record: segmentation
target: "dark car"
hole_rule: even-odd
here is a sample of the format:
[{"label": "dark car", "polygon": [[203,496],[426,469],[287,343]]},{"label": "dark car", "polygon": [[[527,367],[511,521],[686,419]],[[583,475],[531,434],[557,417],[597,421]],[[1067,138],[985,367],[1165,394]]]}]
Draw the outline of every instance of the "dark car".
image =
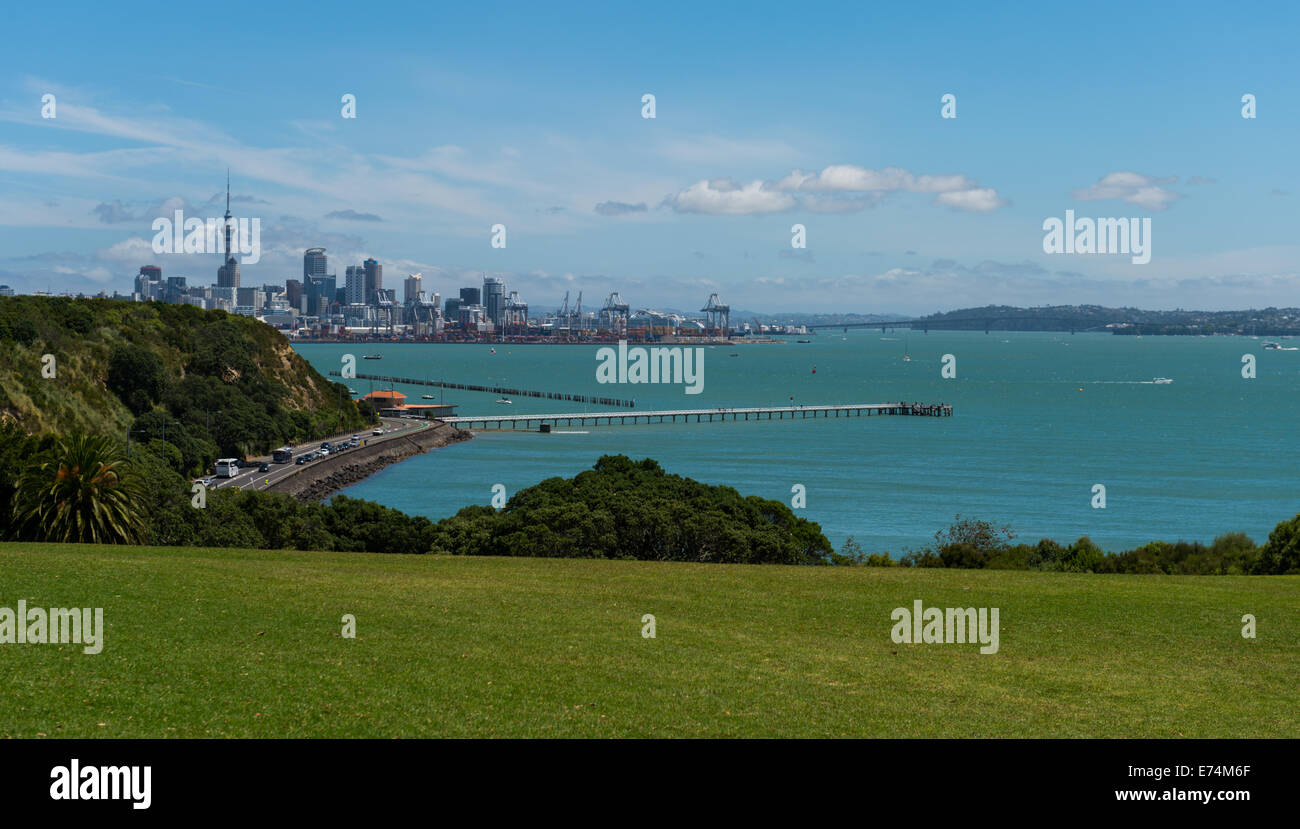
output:
[{"label": "dark car", "polygon": [[259,472],[269,472],[271,467],[269,463],[263,462],[258,467]]},{"label": "dark car", "polygon": [[327,450],[332,449],[330,441],[326,441],[320,444],[320,448]]},{"label": "dark car", "polygon": [[302,465],[308,462],[309,458],[306,454],[298,457],[295,461],[295,465]]}]

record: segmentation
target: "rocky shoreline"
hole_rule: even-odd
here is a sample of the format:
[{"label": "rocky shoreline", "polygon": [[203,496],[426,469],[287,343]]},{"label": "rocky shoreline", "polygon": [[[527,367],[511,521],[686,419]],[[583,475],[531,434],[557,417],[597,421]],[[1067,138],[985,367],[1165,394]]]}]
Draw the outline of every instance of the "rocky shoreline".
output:
[{"label": "rocky shoreline", "polygon": [[386,466],[449,444],[470,439],[473,433],[442,423],[438,423],[431,428],[350,450],[340,455],[328,457],[305,467],[300,471],[281,482],[272,485],[271,490],[285,493],[301,501],[319,500],[368,477]]}]

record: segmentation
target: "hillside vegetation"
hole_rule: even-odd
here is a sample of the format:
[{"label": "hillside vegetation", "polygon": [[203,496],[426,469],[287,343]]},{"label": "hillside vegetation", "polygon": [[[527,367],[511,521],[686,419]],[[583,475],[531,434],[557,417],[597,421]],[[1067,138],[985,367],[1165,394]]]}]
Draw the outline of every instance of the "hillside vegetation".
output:
[{"label": "hillside vegetation", "polygon": [[221,454],[235,456],[263,452],[287,441],[302,440],[361,426],[365,421],[343,385],[329,382],[294,351],[282,333],[254,319],[190,306],[108,300],[21,296],[0,298],[0,420],[14,423],[29,435],[99,434],[140,442],[166,441],[157,451],[178,471],[196,473]]}]

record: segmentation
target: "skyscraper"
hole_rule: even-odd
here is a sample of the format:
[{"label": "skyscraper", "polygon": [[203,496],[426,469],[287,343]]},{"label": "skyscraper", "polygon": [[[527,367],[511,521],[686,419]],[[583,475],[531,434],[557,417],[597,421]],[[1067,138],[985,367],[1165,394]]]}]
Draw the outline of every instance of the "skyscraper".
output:
[{"label": "skyscraper", "polygon": [[403,285],[404,285],[403,304],[409,304],[419,300],[422,289],[422,274],[412,274],[405,279]]},{"label": "skyscraper", "polygon": [[481,303],[480,289],[473,287],[462,287],[459,292],[460,301],[464,305],[476,305]]},{"label": "skyscraper", "polygon": [[376,259],[366,259],[363,264],[365,275],[366,302],[370,304],[377,304],[378,300],[375,293],[383,289],[382,272],[382,267]]},{"label": "skyscraper", "polygon": [[162,280],[162,272],[160,267],[147,265],[141,267],[135,281],[135,293],[139,301],[157,300]]},{"label": "skyscraper", "polygon": [[494,277],[485,277],[483,284],[483,304],[486,317],[499,329],[504,313],[504,284],[501,279]]},{"label": "skyscraper", "polygon": [[366,305],[366,289],[367,280],[363,266],[347,266],[345,272],[346,305]]},{"label": "skyscraper", "polygon": [[224,237],[225,264],[218,268],[217,287],[229,287],[238,289],[240,285],[240,274],[239,265],[233,254],[231,238],[232,226],[232,215],[230,209],[230,183],[228,170],[227,193],[227,202],[223,225]]},{"label": "skyscraper", "polygon": [[304,254],[304,278],[316,276],[322,276],[327,274],[327,258],[324,247],[314,247],[306,250]]}]

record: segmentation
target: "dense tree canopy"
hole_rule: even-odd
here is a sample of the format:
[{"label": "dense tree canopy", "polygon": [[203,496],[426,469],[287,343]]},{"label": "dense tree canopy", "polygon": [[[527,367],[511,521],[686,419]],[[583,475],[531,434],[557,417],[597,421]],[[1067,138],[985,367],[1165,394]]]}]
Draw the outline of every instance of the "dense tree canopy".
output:
[{"label": "dense tree canopy", "polygon": [[484,506],[469,507],[436,525],[434,551],[460,554],[637,559],[707,562],[807,564],[829,563],[833,549],[816,523],[797,517],[785,503],[741,494],[729,487],[708,485],[666,472],[652,458],[635,462],[622,455],[600,457],[593,469],[570,479],[552,478],[515,494],[500,511]]}]

